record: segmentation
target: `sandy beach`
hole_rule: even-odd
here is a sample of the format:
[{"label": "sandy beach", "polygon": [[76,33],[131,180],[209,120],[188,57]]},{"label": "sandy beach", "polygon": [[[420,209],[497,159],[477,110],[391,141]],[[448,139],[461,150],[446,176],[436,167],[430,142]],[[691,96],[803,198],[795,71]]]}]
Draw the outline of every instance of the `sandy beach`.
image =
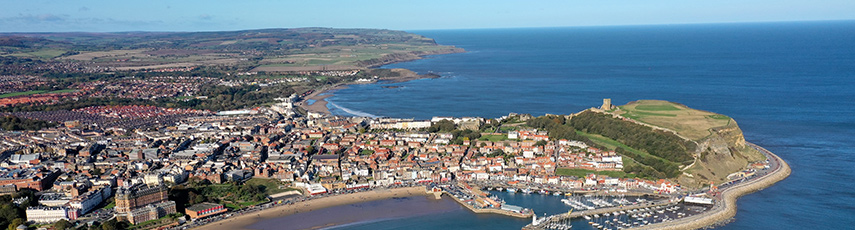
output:
[{"label": "sandy beach", "polygon": [[[340,83],[332,86],[319,89],[307,96],[300,102],[296,105],[310,112],[312,112],[330,115],[331,113],[327,106],[328,102],[324,99],[334,96],[335,90],[346,89],[349,85],[360,84],[373,84],[378,82],[389,83],[396,83],[428,78],[436,78],[440,76],[430,74],[420,75],[412,71],[404,69],[393,69],[392,71],[396,72],[400,75],[396,77],[389,77],[381,78],[367,82],[358,82]],[[308,100],[314,100],[313,104],[308,104]]]},{"label": "sandy beach", "polygon": [[[334,96],[333,92],[336,90],[348,88],[346,84],[338,84],[328,88],[320,89],[305,97],[301,102],[296,104],[309,112],[313,112],[325,114],[331,114],[327,106],[328,102],[324,99]],[[313,104],[308,104],[308,100],[314,100]]]},{"label": "sandy beach", "polygon": [[288,205],[279,206],[256,212],[228,218],[223,220],[194,228],[195,229],[229,230],[242,229],[249,229],[248,226],[261,220],[280,217],[302,212],[306,212],[331,207],[377,200],[415,196],[423,195],[427,195],[424,187],[405,187],[407,188],[378,189],[365,192],[338,195],[320,198]]}]

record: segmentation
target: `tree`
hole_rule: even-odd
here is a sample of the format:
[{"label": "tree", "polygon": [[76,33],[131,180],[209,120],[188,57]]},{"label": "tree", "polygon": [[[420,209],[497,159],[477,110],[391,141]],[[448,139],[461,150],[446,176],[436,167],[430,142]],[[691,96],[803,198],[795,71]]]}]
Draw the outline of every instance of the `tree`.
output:
[{"label": "tree", "polygon": [[57,230],[63,230],[67,229],[71,227],[71,223],[64,219],[61,219],[53,224],[54,229]]},{"label": "tree", "polygon": [[456,129],[456,125],[451,121],[446,119],[443,119],[431,125],[428,129],[429,132],[449,132]]},{"label": "tree", "polygon": [[126,228],[125,224],[119,222],[114,218],[113,218],[101,224],[101,230],[119,230],[124,229]]},{"label": "tree", "polygon": [[24,224],[25,222],[23,218],[14,218],[10,223],[7,228],[9,230],[16,230],[16,228],[20,225]]}]

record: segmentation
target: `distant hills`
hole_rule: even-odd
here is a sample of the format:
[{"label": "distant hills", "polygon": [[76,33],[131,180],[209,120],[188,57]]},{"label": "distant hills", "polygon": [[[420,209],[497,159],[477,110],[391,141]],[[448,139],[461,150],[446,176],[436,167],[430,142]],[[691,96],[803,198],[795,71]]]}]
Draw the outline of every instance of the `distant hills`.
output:
[{"label": "distant hills", "polygon": [[434,40],[420,35],[399,31],[375,29],[295,28],[291,29],[267,29],[212,32],[140,32],[94,33],[77,32],[67,33],[0,33],[0,56],[59,62],[83,62],[120,70],[149,69],[206,65],[241,65],[259,67],[277,67],[268,70],[279,71],[296,70],[282,67],[342,66],[349,68],[359,68],[403,60],[410,60],[424,55],[457,52],[463,51],[454,47],[437,45]]}]

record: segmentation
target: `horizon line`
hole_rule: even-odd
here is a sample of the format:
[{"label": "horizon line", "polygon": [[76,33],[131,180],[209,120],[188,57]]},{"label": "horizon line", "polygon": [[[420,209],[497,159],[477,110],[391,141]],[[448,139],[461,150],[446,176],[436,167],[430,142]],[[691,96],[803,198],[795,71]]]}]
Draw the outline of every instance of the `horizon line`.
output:
[{"label": "horizon line", "polygon": [[796,20],[774,21],[749,21],[727,22],[708,22],[686,23],[660,23],[620,24],[598,25],[582,25],[560,26],[541,26],[519,27],[489,27],[467,28],[445,28],[423,29],[397,29],[381,28],[359,27],[335,27],[315,26],[293,27],[269,27],[223,30],[198,30],[194,31],[188,30],[163,31],[151,30],[106,31],[97,32],[91,31],[65,31],[61,32],[55,31],[25,32],[0,31],[0,34],[39,34],[62,33],[89,33],[96,34],[125,33],[188,33],[211,32],[248,31],[256,30],[279,29],[297,29],[316,28],[339,29],[367,29],[382,30],[405,31],[430,31],[453,30],[477,30],[500,29],[536,29],[559,28],[580,28],[603,27],[624,27],[647,26],[669,26],[692,25],[708,25],[731,24],[758,24],[791,23],[833,22],[855,22],[855,19],[829,19],[827,20]]}]

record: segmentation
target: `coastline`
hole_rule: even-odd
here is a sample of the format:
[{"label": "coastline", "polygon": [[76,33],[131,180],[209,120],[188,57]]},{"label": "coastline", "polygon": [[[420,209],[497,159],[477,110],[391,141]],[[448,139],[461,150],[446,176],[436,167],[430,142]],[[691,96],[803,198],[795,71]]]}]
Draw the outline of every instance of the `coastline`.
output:
[{"label": "coastline", "polygon": [[424,186],[386,189],[378,189],[364,192],[336,195],[314,199],[287,205],[278,206],[255,212],[239,216],[230,217],[222,220],[195,227],[194,229],[228,230],[241,229],[252,229],[247,227],[259,221],[267,219],[276,218],[302,212],[307,212],[320,209],[338,206],[386,199],[428,195]]},{"label": "coastline", "polygon": [[[322,88],[305,97],[301,102],[297,103],[297,106],[309,112],[331,115],[329,108],[327,106],[328,102],[324,99],[334,96],[333,91],[347,88],[348,85],[361,84],[373,84],[381,82],[392,83],[397,83],[420,79],[431,78],[439,78],[439,75],[431,74],[418,74],[410,70],[398,68],[390,70],[398,73],[400,76],[392,77],[386,77],[378,78],[373,81],[367,82],[354,82],[338,83],[328,88]],[[357,65],[362,67],[353,66],[353,68],[364,70],[364,68],[375,69],[385,65],[422,59],[427,56],[460,53],[466,52],[463,48],[450,47],[449,48],[432,51],[421,51],[398,54],[387,55],[383,58],[368,60],[362,62]],[[315,100],[310,106],[305,102],[308,100]]]},{"label": "coastline", "polygon": [[[324,87],[316,90],[301,101],[296,104],[308,112],[320,113],[321,114],[332,115],[327,105],[329,102],[325,98],[333,97],[336,90],[345,89],[350,85],[365,84],[390,83],[398,83],[421,79],[429,79],[438,78],[438,75],[430,74],[418,74],[410,70],[404,69],[392,69],[393,72],[397,72],[400,76],[392,77],[384,77],[368,82],[354,82],[338,83],[329,87]],[[310,99],[315,101],[310,105],[306,102]]]},{"label": "coastline", "polygon": [[767,154],[771,159],[779,162],[780,167],[771,173],[763,176],[759,179],[750,183],[742,184],[729,188],[721,192],[722,200],[722,205],[717,205],[710,211],[700,215],[679,219],[671,222],[659,223],[642,227],[637,229],[697,229],[707,227],[734,217],[737,211],[737,199],[745,195],[750,194],[771,186],[780,181],[788,177],[791,173],[791,169],[787,163],[781,158],[773,153],[761,147],[751,143],[746,143]]},{"label": "coastline", "polygon": [[[332,86],[333,87],[319,89],[307,96],[301,101],[296,104],[308,112],[320,113],[330,115],[331,113],[327,106],[328,102],[324,99],[334,96],[333,91],[347,88],[347,84],[340,83]],[[307,104],[308,100],[315,100],[311,105]]]}]

